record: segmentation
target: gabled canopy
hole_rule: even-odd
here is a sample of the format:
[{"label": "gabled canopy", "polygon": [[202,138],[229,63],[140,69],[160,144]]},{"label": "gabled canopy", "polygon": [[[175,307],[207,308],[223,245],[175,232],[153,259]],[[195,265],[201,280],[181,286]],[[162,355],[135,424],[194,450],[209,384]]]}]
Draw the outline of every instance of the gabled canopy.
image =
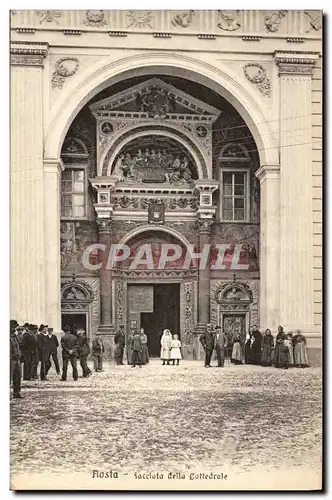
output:
[{"label": "gabled canopy", "polygon": [[110,116],[110,113],[125,112],[129,114],[137,112],[142,113],[146,113],[155,117],[164,118],[181,115],[192,115],[203,116],[209,121],[213,121],[221,114],[219,110],[184,92],[158,78],[152,78],[105,99],[95,103],[90,106],[92,113],[97,117]]}]

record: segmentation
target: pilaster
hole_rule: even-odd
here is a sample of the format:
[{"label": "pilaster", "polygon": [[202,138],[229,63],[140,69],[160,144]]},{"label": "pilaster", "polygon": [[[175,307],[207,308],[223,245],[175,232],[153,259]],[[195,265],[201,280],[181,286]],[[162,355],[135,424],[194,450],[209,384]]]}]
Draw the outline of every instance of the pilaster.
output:
[{"label": "pilaster", "polygon": [[279,296],[280,282],[280,176],[280,165],[262,165],[256,173],[256,177],[260,180],[260,329],[264,330],[269,327],[272,331],[277,331],[277,328],[280,323]]},{"label": "pilaster", "polygon": [[275,52],[275,61],[278,66],[280,81],[280,322],[287,329],[293,329],[298,328],[304,331],[313,329],[313,244],[312,186],[311,101],[311,92],[313,68],[318,57],[317,53],[285,52]]},{"label": "pilaster", "polygon": [[64,165],[61,159],[44,159],[44,231],[45,245],[44,249],[45,255],[45,281],[46,285],[45,296],[45,301],[46,309],[45,313],[46,323],[54,328],[55,331],[61,331],[61,266],[60,243],[60,219],[61,215],[60,200],[60,188],[61,174],[64,169]]},{"label": "pilaster", "polygon": [[47,44],[13,43],[11,47],[11,185],[11,288],[11,308],[10,315],[19,321],[28,321],[34,323],[45,323],[45,277],[44,202],[43,143],[43,82],[42,75],[44,58],[47,54]]}]

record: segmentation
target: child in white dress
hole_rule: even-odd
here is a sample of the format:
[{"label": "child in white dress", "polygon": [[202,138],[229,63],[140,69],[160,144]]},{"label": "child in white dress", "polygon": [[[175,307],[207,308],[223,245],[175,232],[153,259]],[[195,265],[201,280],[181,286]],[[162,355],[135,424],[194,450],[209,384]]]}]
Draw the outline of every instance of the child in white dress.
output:
[{"label": "child in white dress", "polygon": [[179,339],[178,335],[174,334],[173,337],[171,344],[171,347],[170,358],[173,362],[173,365],[175,365],[175,361],[177,362],[176,364],[179,365],[179,360],[182,359],[181,351],[181,347],[182,345],[180,340]]}]

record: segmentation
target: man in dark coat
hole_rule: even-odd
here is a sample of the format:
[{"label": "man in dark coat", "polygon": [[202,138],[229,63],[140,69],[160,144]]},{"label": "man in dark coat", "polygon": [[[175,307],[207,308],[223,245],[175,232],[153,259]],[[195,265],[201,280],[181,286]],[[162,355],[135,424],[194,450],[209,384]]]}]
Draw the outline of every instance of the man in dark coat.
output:
[{"label": "man in dark coat", "polygon": [[77,332],[79,345],[78,349],[78,353],[82,370],[82,373],[84,378],[88,377],[92,373],[88,366],[87,362],[87,358],[90,353],[90,347],[87,338],[86,333],[84,329],[78,329]]},{"label": "man in dark coat", "polygon": [[32,350],[34,352],[36,345],[34,337],[31,337],[29,329],[30,324],[25,323],[23,327],[23,331],[22,333],[20,345],[21,355],[21,360],[23,363],[23,380],[31,380],[31,377]]},{"label": "man in dark coat", "polygon": [[205,367],[211,367],[210,363],[211,361],[212,354],[215,346],[215,335],[213,331],[212,330],[212,326],[209,322],[206,326],[206,331],[200,337],[200,341],[205,351]]},{"label": "man in dark coat", "polygon": [[103,370],[102,360],[104,351],[105,351],[103,342],[101,338],[99,337],[98,337],[93,340],[92,345],[92,355],[94,363],[94,368],[95,372],[102,372]]},{"label": "man in dark coat", "polygon": [[135,331],[132,338],[132,352],[133,350],[132,357],[132,367],[135,367],[137,363],[138,364],[140,369],[141,367],[142,369],[142,355],[143,347],[141,342],[141,338],[139,332]]},{"label": "man in dark coat", "polygon": [[116,362],[117,365],[123,365],[123,356],[125,344],[125,340],[124,327],[123,325],[120,325],[119,329],[116,334],[114,338],[115,347],[115,351],[114,355]]},{"label": "man in dark coat", "polygon": [[34,324],[30,324],[29,327],[30,341],[30,345],[31,367],[31,380],[35,380],[38,379],[37,371],[38,367],[39,360],[38,343],[39,334],[38,333],[38,326]]},{"label": "man in dark coat", "polygon": [[17,320],[10,320],[10,380],[13,386],[13,398],[22,398],[21,393],[21,363],[20,359],[21,357],[21,353],[18,339],[16,329],[18,325]]},{"label": "man in dark coat", "polygon": [[39,361],[41,362],[40,375],[40,379],[43,381],[47,381],[46,376],[50,368],[51,364],[50,359],[50,355],[51,347],[50,338],[48,334],[48,325],[41,324],[39,330],[38,343]]},{"label": "man in dark coat", "polygon": [[262,341],[262,337],[261,332],[257,329],[257,325],[253,325],[253,329],[252,333],[254,341],[252,345],[253,351],[253,364],[258,365],[262,364],[261,363],[261,357]]},{"label": "man in dark coat", "polygon": [[227,337],[225,333],[223,332],[219,326],[216,327],[215,342],[215,348],[217,357],[218,367],[224,367],[225,357],[225,353],[227,346]]},{"label": "man in dark coat", "polygon": [[50,327],[49,326],[48,331],[50,350],[50,356],[52,357],[56,370],[56,371],[59,376],[60,372],[59,362],[58,360],[57,351],[59,344],[57,336],[53,333],[54,329]]},{"label": "man in dark coat", "polygon": [[78,380],[77,362],[78,350],[79,345],[77,336],[71,333],[70,332],[70,327],[64,327],[64,334],[61,339],[62,353],[63,362],[62,375],[61,381],[66,381],[67,377],[67,371],[69,360],[73,370],[73,378],[75,381]]}]

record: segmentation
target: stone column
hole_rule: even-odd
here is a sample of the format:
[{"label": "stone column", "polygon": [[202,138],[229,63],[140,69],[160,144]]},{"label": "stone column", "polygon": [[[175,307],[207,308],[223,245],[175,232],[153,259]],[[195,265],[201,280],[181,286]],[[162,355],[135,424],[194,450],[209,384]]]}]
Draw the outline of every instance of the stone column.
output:
[{"label": "stone column", "polygon": [[280,255],[280,165],[264,165],[259,168],[256,175],[260,181],[260,289],[260,329],[263,331],[269,327],[274,333],[280,323],[279,302]]},{"label": "stone column", "polygon": [[107,262],[111,245],[111,219],[97,219],[98,232],[99,238],[99,243],[104,244],[106,248],[105,252],[100,251],[100,261],[102,265],[100,269],[100,326],[97,332],[104,335],[112,335],[114,332],[114,328],[112,324],[112,274],[111,269],[107,269]]},{"label": "stone column", "polygon": [[45,278],[46,284],[45,303],[46,309],[45,313],[46,323],[54,328],[55,332],[61,332],[61,266],[60,243],[60,218],[61,214],[60,201],[60,186],[61,174],[64,169],[63,163],[61,159],[44,159],[44,232],[45,244],[44,248],[45,256]]},{"label": "stone column", "polygon": [[36,44],[12,43],[11,50],[11,183],[10,187],[11,211],[10,223],[11,227],[10,237],[11,241],[10,277],[11,283],[10,317],[16,319],[20,322],[26,321],[37,324],[45,323],[45,268],[44,259],[45,251],[44,228],[44,183],[43,160],[43,63],[47,53],[47,44]]},{"label": "stone column", "polygon": [[[201,348],[199,340],[199,335],[205,332],[206,325],[210,320],[210,274],[209,261],[203,269],[198,269],[197,315],[197,324],[195,332],[194,345],[194,359],[200,359],[201,355]],[[205,245],[210,245],[211,232],[214,221],[210,218],[206,219],[199,219],[198,222],[199,226],[198,243],[198,252],[202,252]]]},{"label": "stone column", "polygon": [[312,184],[311,83],[313,68],[318,57],[315,53],[277,52],[274,57],[279,69],[280,87],[280,323],[288,330],[297,328],[309,332],[313,327],[313,244]]}]

